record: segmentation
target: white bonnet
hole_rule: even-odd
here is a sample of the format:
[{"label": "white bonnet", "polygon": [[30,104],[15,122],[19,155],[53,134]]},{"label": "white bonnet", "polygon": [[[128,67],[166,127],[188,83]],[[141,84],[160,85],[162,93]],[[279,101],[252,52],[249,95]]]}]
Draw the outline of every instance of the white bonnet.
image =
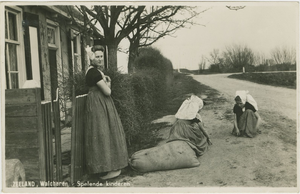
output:
[{"label": "white bonnet", "polygon": [[95,54],[92,50],[93,47],[91,46],[92,47],[87,46],[85,49],[87,53],[88,58],[89,60],[87,61],[92,60],[95,58]]},{"label": "white bonnet", "polygon": [[246,103],[247,102],[253,106],[257,111],[258,109],[257,103],[254,99],[249,93],[249,91],[246,91],[242,90],[240,91],[236,91],[236,95],[234,96],[239,96],[241,98],[242,102],[242,103]]},{"label": "white bonnet", "polygon": [[203,100],[199,98],[199,97],[195,95],[191,95],[191,97],[187,98],[182,104],[175,115],[176,118],[179,119],[190,120],[196,118],[196,117],[200,119],[198,120],[201,120],[201,118],[199,114],[198,115],[198,111],[202,109],[204,104],[203,105]]}]

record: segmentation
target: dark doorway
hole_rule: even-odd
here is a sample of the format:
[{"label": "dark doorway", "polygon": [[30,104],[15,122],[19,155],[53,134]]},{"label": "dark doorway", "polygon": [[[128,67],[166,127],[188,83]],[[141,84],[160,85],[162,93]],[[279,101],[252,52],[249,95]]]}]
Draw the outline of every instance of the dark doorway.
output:
[{"label": "dark doorway", "polygon": [[50,71],[51,87],[51,96],[53,101],[56,97],[56,90],[58,87],[58,81],[57,68],[56,51],[57,50],[49,49],[49,57]]}]

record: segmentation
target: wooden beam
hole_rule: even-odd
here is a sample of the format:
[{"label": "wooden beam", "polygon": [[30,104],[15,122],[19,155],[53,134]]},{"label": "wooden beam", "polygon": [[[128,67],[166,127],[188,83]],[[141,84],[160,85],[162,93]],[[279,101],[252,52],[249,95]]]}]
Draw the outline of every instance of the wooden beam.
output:
[{"label": "wooden beam", "polygon": [[5,103],[6,105],[13,104],[36,104],[37,99],[36,92],[34,89],[9,89],[11,90],[6,90],[5,95],[5,99],[6,99]]}]

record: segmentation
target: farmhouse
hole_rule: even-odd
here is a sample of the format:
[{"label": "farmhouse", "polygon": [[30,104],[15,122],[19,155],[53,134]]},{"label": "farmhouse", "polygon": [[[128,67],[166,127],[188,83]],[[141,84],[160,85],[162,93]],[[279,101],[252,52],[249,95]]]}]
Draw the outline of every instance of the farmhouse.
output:
[{"label": "farmhouse", "polygon": [[[61,115],[61,107],[65,107],[65,113],[68,114],[71,100],[70,95],[65,93],[68,89],[65,88],[66,84],[75,73],[87,70],[86,69],[87,60],[85,51],[86,45],[93,45],[93,39],[102,35],[99,32],[91,29],[85,22],[85,18],[71,6],[5,6],[5,125],[5,150],[7,187],[11,186],[10,182],[15,181],[20,179],[24,181],[61,181],[61,167],[59,163],[60,145],[60,118],[65,119],[65,115]],[[21,169],[24,168],[26,172],[15,172],[16,169]],[[56,161],[55,166],[52,157],[56,152]],[[55,142],[56,147],[52,149],[52,142]],[[53,129],[55,127],[55,138],[53,139]],[[58,100],[58,87],[61,98]],[[14,169],[14,165],[19,167]]]}]

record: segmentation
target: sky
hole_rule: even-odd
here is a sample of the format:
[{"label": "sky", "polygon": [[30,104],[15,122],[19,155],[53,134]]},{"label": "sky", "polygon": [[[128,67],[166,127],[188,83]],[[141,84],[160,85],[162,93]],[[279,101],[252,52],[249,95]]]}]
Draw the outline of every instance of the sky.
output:
[{"label": "sky", "polygon": [[[174,70],[178,68],[198,69],[198,65],[201,60],[202,56],[209,57],[209,53],[214,49],[225,50],[226,46],[230,46],[234,44],[241,45],[245,45],[250,48],[256,53],[264,54],[269,59],[271,51],[277,47],[283,46],[297,49],[299,44],[298,34],[299,36],[299,7],[298,2],[208,2],[198,2],[195,4],[199,10],[210,9],[199,15],[194,21],[202,25],[194,25],[187,28],[177,30],[175,34],[163,38],[157,41],[153,46],[161,51],[164,56],[172,61]],[[119,54],[118,59],[118,65],[121,71],[126,71],[127,65],[127,55],[123,54]],[[225,6],[246,6],[242,9],[237,10],[231,10]],[[126,45],[126,40],[120,44]]]}]

